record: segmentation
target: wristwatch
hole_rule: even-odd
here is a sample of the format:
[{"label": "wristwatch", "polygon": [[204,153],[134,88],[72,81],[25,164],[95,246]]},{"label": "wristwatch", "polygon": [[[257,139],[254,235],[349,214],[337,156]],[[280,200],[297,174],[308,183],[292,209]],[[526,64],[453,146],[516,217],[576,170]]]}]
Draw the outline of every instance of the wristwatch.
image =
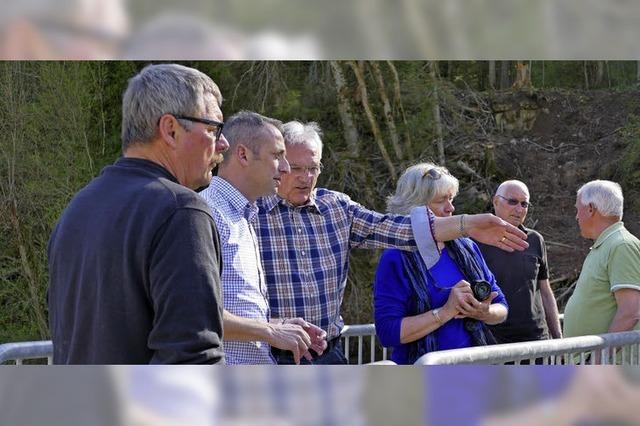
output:
[{"label": "wristwatch", "polygon": [[435,318],[438,323],[438,324],[442,325],[444,323],[439,315],[441,308],[436,308],[431,311],[432,314]]}]

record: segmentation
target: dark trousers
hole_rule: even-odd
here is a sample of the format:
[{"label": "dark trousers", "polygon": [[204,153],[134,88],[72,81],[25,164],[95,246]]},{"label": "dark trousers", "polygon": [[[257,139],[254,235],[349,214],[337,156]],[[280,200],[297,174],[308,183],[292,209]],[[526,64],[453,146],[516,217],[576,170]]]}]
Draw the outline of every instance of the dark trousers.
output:
[{"label": "dark trousers", "polygon": [[[309,350],[313,357],[313,359],[310,363],[304,356],[300,361],[300,365],[336,365],[347,364],[340,337],[337,337],[328,342],[328,347],[319,357],[313,350]],[[295,364],[292,352],[278,349],[272,347],[272,353],[278,365],[290,365]]]}]

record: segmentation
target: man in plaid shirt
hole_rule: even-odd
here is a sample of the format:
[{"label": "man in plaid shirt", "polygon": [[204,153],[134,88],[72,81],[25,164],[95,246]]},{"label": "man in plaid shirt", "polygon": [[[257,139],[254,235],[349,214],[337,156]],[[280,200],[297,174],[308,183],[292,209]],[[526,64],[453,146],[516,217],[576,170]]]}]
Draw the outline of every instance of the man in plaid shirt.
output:
[{"label": "man in plaid shirt", "polygon": [[218,175],[213,178],[209,187],[200,193],[211,209],[212,215],[220,234],[221,250],[223,259],[222,280],[224,308],[225,356],[227,364],[274,364],[270,349],[270,344],[289,353],[296,363],[304,355],[311,358],[307,351],[310,347],[322,353],[326,344],[324,331],[300,318],[281,318],[271,323],[265,283],[256,236],[252,224],[257,214],[256,200],[262,196],[275,193],[282,177],[288,173],[289,169],[282,135],[280,131],[281,122],[253,112],[242,111],[231,117],[224,125],[224,134],[230,147],[220,167]]},{"label": "man in plaid shirt", "polygon": [[[413,209],[411,216],[390,215],[374,212],[353,201],[345,194],[322,188],[315,188],[321,169],[322,145],[320,128],[315,122],[304,124],[293,120],[282,127],[290,173],[284,174],[276,195],[267,196],[258,201],[258,221],[256,226],[268,291],[269,302],[272,318],[302,317],[326,331],[328,347],[324,355],[315,357],[312,363],[323,364],[347,364],[339,338],[343,322],[340,313],[349,268],[349,251],[354,248],[377,249],[392,247],[408,250],[419,249],[429,267],[434,265],[440,255],[434,238],[444,241],[464,235],[477,236],[488,243],[509,251],[526,248],[525,235],[516,228],[492,215],[464,215],[437,219],[425,207]],[[273,348],[277,364],[293,363],[290,354]]]}]

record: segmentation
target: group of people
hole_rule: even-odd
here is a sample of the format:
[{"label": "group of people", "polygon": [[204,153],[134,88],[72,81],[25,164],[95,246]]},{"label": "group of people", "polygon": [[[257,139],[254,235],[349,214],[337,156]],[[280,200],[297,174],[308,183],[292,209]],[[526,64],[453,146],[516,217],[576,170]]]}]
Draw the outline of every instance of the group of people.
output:
[{"label": "group of people", "polygon": [[[446,169],[429,164],[415,165],[404,174],[385,214],[367,209],[342,193],[315,187],[322,168],[322,133],[316,123],[284,122],[245,110],[223,120],[221,91],[209,77],[197,70],[174,64],[149,65],[130,80],[122,100],[122,158],[106,168],[71,200],[52,232],[48,249],[50,282],[47,296],[55,363],[92,364],[183,363],[272,364],[311,363],[346,364],[340,341],[342,322],[340,311],[347,280],[351,248],[384,248],[375,283],[375,325],[383,344],[395,347],[394,356],[398,362],[410,362],[430,350],[492,343],[495,336],[510,341],[525,332],[532,338],[561,337],[557,311],[549,283],[545,247],[541,235],[522,226],[530,200],[525,185],[514,180],[501,185],[494,199],[497,214],[451,215],[459,183]],[[585,189],[583,213],[578,206],[579,223],[590,229],[588,239],[599,228],[590,221],[610,217],[597,203],[601,200]],[[619,307],[618,293],[640,293],[640,281],[619,274],[611,290]],[[481,301],[473,294],[478,281],[490,285],[488,297]],[[638,242],[627,233],[615,239],[630,247]],[[616,331],[629,324],[628,317],[621,314]],[[565,317],[565,335],[573,330]],[[625,228],[615,224],[617,235]]]},{"label": "group of people", "polygon": [[[539,233],[522,225],[531,206],[529,190],[522,181],[508,180],[499,185],[492,200],[495,214],[526,233],[529,246],[523,251],[506,252],[468,238],[461,238],[437,245],[442,254],[437,263],[429,269],[414,253],[388,249],[382,255],[376,274],[374,293],[376,331],[383,345],[393,347],[392,360],[401,364],[412,363],[427,352],[496,343],[511,343],[563,337],[556,300],[549,281],[549,270],[544,239]],[[595,241],[586,258],[574,291],[566,306],[564,321],[564,337],[636,330],[640,330],[640,241],[625,229],[622,221],[624,200],[620,186],[612,181],[594,180],[582,186],[577,193],[576,216],[582,237]],[[458,181],[447,169],[426,162],[409,168],[399,179],[396,193],[387,200],[388,211],[401,214],[416,205],[427,205],[436,216],[451,216],[454,210],[452,202],[458,191]],[[483,281],[491,285],[491,293],[485,292],[485,299],[478,299],[469,284]]]}]

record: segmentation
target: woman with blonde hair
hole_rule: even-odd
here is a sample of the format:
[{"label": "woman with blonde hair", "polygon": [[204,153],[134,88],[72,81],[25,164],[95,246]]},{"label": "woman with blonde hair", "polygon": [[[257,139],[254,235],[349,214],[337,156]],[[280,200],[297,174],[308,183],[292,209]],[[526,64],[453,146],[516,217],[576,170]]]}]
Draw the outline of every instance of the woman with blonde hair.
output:
[{"label": "woman with blonde hair", "polygon": [[[470,238],[460,238],[446,243],[437,243],[441,253],[440,259],[430,270],[426,267],[418,251],[403,251],[396,249],[388,249],[383,252],[376,273],[374,288],[375,323],[378,336],[385,347],[393,347],[391,359],[399,364],[411,364],[427,352],[495,343],[485,324],[496,324],[505,320],[507,315],[507,302],[475,243]],[[437,217],[451,216],[455,209],[452,202],[458,191],[459,182],[446,168],[429,163],[421,163],[408,168],[399,179],[395,194],[387,199],[387,208],[390,213],[407,214],[413,207],[427,205]]]}]

